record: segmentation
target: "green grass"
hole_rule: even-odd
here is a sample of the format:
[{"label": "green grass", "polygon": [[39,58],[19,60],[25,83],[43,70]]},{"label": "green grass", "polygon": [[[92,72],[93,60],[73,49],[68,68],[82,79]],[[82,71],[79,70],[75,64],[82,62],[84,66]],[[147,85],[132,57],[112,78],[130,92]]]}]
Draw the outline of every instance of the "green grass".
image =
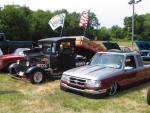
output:
[{"label": "green grass", "polygon": [[0,75],[0,113],[149,113],[150,111],[149,107],[147,104],[146,99],[147,89],[149,85],[149,83],[145,83],[138,86],[127,89],[120,92],[116,95],[115,96],[96,99],[89,98],[85,96],[68,92],[67,92],[60,90],[59,85],[59,80],[47,81],[47,82],[40,85],[34,85],[29,82],[25,82],[20,80],[13,79],[6,74],[2,73]]}]

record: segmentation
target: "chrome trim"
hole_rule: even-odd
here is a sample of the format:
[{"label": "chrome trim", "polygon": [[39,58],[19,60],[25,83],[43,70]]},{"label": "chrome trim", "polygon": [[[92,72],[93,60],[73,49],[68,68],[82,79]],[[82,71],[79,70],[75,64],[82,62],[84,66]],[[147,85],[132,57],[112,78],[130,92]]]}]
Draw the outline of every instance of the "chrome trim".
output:
[{"label": "chrome trim", "polygon": [[85,89],[84,90],[71,87],[66,84],[62,83],[60,85],[65,88],[68,89],[80,92],[85,93],[97,95],[98,94],[106,93],[107,89],[99,90],[98,91]]}]

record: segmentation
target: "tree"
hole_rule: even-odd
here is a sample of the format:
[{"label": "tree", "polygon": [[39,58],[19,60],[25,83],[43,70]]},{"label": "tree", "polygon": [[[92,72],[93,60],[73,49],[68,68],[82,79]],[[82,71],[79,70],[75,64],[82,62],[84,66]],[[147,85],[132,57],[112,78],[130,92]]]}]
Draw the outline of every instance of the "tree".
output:
[{"label": "tree", "polygon": [[111,40],[110,29],[108,29],[105,27],[101,27],[98,31],[98,40],[105,40],[106,41]]},{"label": "tree", "polygon": [[30,40],[30,38],[31,34],[30,36],[30,24],[29,20],[31,13],[30,9],[26,7],[21,7],[17,5],[7,5],[9,6],[5,6],[3,10],[1,11],[0,24],[1,25],[0,30],[1,32],[5,32],[9,38],[9,39],[22,40],[26,39],[28,36]]},{"label": "tree", "polygon": [[52,13],[49,11],[44,12],[43,10],[38,10],[34,12],[33,12],[30,20],[31,26],[30,31],[31,29],[32,35],[32,40],[36,41],[42,38],[46,38],[49,37],[54,34],[54,33],[48,24],[49,19],[52,17]]},{"label": "tree", "polygon": [[[148,37],[150,36],[150,32],[149,27],[150,29],[150,23],[149,25],[150,21],[150,14],[145,14],[147,15],[135,15],[135,19],[134,24],[135,22],[134,26],[134,30],[135,34],[134,39],[137,40],[150,40]],[[131,38],[131,34],[132,26],[131,28],[132,22],[132,18],[130,17],[125,17],[124,21],[125,29],[129,31],[130,35]]]},{"label": "tree", "polygon": [[118,39],[122,39],[125,38],[125,33],[123,29],[124,28],[119,27],[118,25],[114,25],[113,27],[112,25],[111,32],[111,39],[116,39],[114,40]]}]

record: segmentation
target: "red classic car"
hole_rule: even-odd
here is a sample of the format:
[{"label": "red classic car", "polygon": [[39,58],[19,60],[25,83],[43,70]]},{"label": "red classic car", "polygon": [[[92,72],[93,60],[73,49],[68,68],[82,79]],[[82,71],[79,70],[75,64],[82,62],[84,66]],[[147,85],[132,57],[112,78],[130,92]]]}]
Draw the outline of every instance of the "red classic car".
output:
[{"label": "red classic car", "polygon": [[28,50],[30,49],[28,48],[19,48],[15,50],[14,53],[5,55],[1,55],[0,58],[0,70],[7,70],[10,64],[17,62],[17,60],[20,60],[24,58],[24,54],[23,51]]},{"label": "red classic car", "polygon": [[0,56],[4,54],[3,53],[0,47]]}]

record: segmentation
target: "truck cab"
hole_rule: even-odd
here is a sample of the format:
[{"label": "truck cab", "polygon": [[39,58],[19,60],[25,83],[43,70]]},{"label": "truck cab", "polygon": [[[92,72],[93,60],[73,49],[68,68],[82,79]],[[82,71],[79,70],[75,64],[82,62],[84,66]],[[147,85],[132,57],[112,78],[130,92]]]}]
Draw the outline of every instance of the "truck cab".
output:
[{"label": "truck cab", "polygon": [[58,72],[62,71],[75,67],[75,58],[76,54],[75,53],[75,39],[71,38],[47,38],[49,39],[45,39],[39,40],[39,45],[43,46],[42,47],[43,52],[46,56],[47,54],[49,58],[49,64],[50,68],[54,69],[54,71],[60,71]]}]

